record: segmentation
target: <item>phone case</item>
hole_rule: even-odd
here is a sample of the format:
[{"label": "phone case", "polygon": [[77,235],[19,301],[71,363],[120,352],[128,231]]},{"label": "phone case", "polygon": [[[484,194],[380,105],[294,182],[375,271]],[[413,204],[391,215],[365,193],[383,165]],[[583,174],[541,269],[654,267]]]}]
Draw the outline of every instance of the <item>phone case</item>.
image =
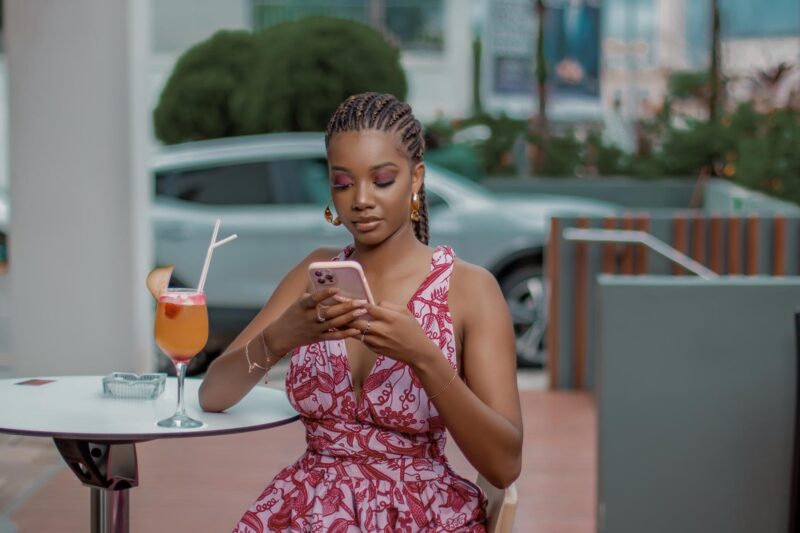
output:
[{"label": "phone case", "polygon": [[[325,262],[314,262],[309,265],[309,275],[314,291],[322,290],[333,287],[338,288],[341,296],[352,299],[363,299],[374,305],[373,298],[369,289],[362,267],[356,261],[329,261]],[[330,298],[324,301],[322,305],[333,305],[339,302]]]}]

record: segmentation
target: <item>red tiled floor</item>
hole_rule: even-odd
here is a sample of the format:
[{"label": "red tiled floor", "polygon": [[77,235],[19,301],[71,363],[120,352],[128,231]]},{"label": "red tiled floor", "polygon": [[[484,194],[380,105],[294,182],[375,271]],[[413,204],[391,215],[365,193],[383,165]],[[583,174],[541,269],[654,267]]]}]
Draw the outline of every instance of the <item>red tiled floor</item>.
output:
[{"label": "red tiled floor", "polygon": [[[276,429],[238,435],[190,439],[162,440],[138,445],[141,485],[132,491],[131,506],[132,532],[206,532],[229,531],[249,504],[280,469],[298,457],[304,448],[302,425],[296,423]],[[595,530],[594,519],[596,474],[596,420],[594,400],[590,394],[569,392],[522,391],[522,397],[525,428],[524,469],[518,482],[519,504],[514,530],[518,533],[590,533]],[[21,533],[88,531],[89,490],[79,485],[70,472],[64,468],[11,516]],[[474,478],[475,473],[451,442],[447,450],[453,466],[466,477]]]}]

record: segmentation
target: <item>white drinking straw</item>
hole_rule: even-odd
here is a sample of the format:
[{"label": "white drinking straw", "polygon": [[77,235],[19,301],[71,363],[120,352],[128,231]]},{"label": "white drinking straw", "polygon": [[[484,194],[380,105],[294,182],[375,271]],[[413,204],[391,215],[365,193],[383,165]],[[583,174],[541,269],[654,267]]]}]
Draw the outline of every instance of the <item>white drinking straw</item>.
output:
[{"label": "white drinking straw", "polygon": [[198,286],[197,291],[202,293],[210,265],[212,255],[214,249],[235,239],[239,236],[234,234],[220,241],[216,241],[222,220],[217,219],[215,225],[212,235],[211,241],[207,251],[203,268]]}]

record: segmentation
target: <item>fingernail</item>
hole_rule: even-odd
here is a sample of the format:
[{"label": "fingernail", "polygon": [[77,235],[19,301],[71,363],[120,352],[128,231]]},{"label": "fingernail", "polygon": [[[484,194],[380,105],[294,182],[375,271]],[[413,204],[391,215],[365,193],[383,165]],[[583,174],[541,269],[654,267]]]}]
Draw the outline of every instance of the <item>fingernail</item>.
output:
[{"label": "fingernail", "polygon": [[353,315],[356,316],[360,316],[366,313],[367,311],[364,309],[359,309],[355,311],[354,311]]},{"label": "fingernail", "polygon": [[337,301],[341,303],[343,303],[347,301],[347,298],[344,297],[337,294],[332,297]]},{"label": "fingernail", "polygon": [[363,306],[367,304],[368,303],[367,300],[355,300],[355,304],[358,306]]}]

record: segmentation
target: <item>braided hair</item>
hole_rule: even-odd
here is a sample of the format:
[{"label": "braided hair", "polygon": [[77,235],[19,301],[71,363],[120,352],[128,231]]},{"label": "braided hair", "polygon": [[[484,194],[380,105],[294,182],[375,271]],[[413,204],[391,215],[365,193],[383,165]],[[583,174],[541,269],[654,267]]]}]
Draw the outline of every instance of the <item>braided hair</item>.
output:
[{"label": "braided hair", "polygon": [[[329,121],[325,136],[326,149],[336,133],[373,129],[386,132],[392,131],[397,133],[413,164],[420,163],[423,158],[425,146],[421,124],[413,115],[409,105],[398,100],[393,95],[369,92],[349,96],[336,110]],[[420,221],[413,222],[416,237],[424,244],[428,244],[429,238],[427,199],[426,201],[424,182],[418,193]]]}]

